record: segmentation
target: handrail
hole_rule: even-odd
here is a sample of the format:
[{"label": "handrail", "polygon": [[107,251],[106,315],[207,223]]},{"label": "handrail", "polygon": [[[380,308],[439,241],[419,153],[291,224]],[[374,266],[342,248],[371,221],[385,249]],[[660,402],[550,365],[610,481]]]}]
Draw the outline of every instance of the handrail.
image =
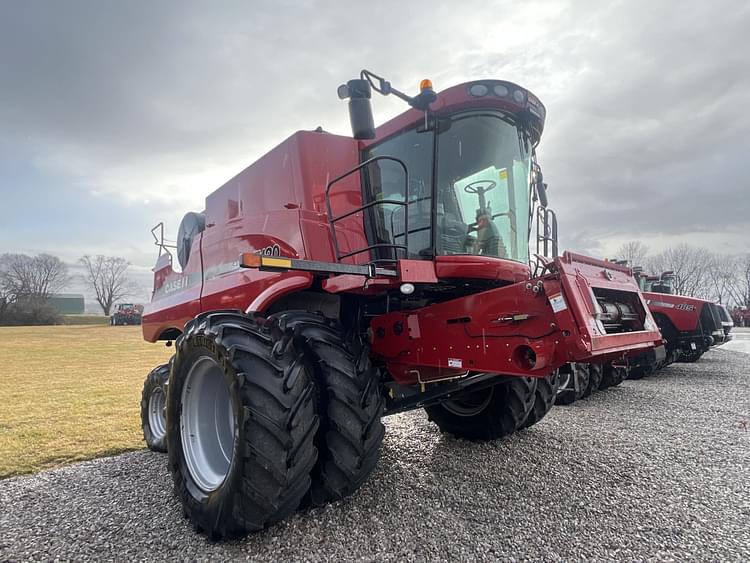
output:
[{"label": "handrail", "polygon": [[[408,179],[408,168],[402,160],[392,156],[382,155],[364,161],[354,168],[328,182],[325,193],[327,213],[337,261],[379,248],[392,248],[395,256],[400,249],[408,256],[408,207],[409,203],[408,190],[409,186]],[[335,184],[375,162],[385,160],[396,162],[403,169],[405,178],[404,197],[403,201],[391,199],[370,201],[357,208],[338,216],[333,216],[330,194],[332,188]],[[361,249],[342,254],[340,250],[336,229],[336,223],[355,214],[378,205],[398,205],[406,208],[404,224],[407,234],[404,239],[404,244],[395,244],[395,238],[392,232],[391,237],[394,243],[378,243],[369,245]]]},{"label": "handrail", "polygon": [[[163,251],[172,256],[172,253],[167,249],[172,248],[176,249],[177,248],[176,244],[167,244],[168,240],[164,238],[164,222],[160,222],[151,229],[151,233],[154,238],[155,242],[154,244],[159,247],[159,256],[161,256]],[[159,232],[157,235],[157,229]]]},{"label": "handrail", "polygon": [[547,257],[556,258],[558,255],[558,241],[557,220],[555,212],[550,208],[539,207],[537,210],[536,223],[537,253]]}]

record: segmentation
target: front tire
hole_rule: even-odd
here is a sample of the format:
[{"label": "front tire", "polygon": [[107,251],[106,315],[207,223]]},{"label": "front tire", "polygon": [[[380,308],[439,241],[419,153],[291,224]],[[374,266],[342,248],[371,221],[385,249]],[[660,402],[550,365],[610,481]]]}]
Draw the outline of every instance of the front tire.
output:
[{"label": "front tire", "polygon": [[170,364],[164,364],[151,371],[146,378],[143,386],[141,404],[141,420],[144,439],[148,448],[156,452],[167,452],[166,398],[170,368]]},{"label": "front tire", "polygon": [[436,424],[442,432],[446,432],[458,437],[474,441],[486,441],[504,437],[521,428],[534,406],[537,382],[535,378],[512,377],[507,380],[487,388],[463,394],[453,399],[446,400],[436,405],[425,407],[429,419]]},{"label": "front tire", "polygon": [[359,489],[373,471],[378,461],[385,430],[381,420],[384,410],[384,400],[376,371],[369,358],[369,347],[356,335],[346,335],[339,324],[319,314],[300,311],[291,311],[273,315],[268,321],[277,324],[280,330],[292,332],[300,350],[304,350],[309,363],[315,368],[321,422],[316,439],[319,457],[313,470],[309,501],[316,506],[347,497]]},{"label": "front tire", "polygon": [[172,474],[176,494],[195,529],[214,539],[263,529],[288,516],[296,510],[310,486],[310,472],[317,458],[314,440],[319,421],[315,411],[313,378],[301,353],[294,345],[290,334],[278,333],[238,312],[216,312],[200,315],[187,324],[184,334],[177,340],[175,357],[168,391],[167,408],[169,467]]},{"label": "front tire", "polygon": [[551,409],[555,402],[558,390],[559,382],[559,375],[557,370],[546,377],[537,379],[536,384],[534,404],[525,422],[523,423],[522,428],[527,428],[532,426],[542,420]]}]

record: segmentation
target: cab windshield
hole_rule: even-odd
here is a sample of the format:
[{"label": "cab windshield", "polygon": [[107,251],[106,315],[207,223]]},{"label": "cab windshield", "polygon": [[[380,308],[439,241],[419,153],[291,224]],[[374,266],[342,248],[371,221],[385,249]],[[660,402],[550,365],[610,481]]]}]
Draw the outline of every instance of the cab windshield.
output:
[{"label": "cab windshield", "polygon": [[[408,244],[408,257],[425,258],[435,254],[444,255],[468,254],[498,257],[526,263],[528,259],[529,209],[529,187],[531,160],[530,146],[525,136],[503,113],[475,112],[457,115],[439,122],[438,132],[413,129],[405,131],[371,148],[362,155],[365,160],[378,156],[391,156],[400,159],[408,168],[408,206],[385,204],[376,207],[368,221],[369,237],[376,243]],[[404,201],[405,184],[402,169],[392,162],[378,161],[369,167],[365,181],[370,198],[388,201]],[[408,242],[404,237],[406,212],[408,215]],[[432,223],[433,211],[435,215],[434,230]]]},{"label": "cab windshield", "polygon": [[516,127],[507,121],[499,114],[476,114],[453,118],[450,128],[438,134],[437,155],[437,187],[438,201],[437,246],[438,254],[475,254],[509,259],[521,262],[528,262],[529,181],[531,161],[528,146]]}]

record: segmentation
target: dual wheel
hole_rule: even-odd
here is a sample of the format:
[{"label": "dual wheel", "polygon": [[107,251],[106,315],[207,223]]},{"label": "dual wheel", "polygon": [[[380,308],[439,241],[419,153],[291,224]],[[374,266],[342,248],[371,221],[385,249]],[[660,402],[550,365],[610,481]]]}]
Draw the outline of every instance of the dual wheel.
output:
[{"label": "dual wheel", "polygon": [[[141,408],[146,442],[153,450],[167,450],[176,493],[196,530],[216,538],[259,530],[287,517],[302,505],[319,505],[348,496],[361,486],[375,467],[385,431],[381,420],[385,405],[367,347],[357,336],[346,336],[339,325],[319,315],[305,312],[285,312],[266,318],[250,318],[238,312],[214,312],[197,316],[177,341],[173,364],[157,367],[146,380]],[[510,378],[500,383],[426,408],[429,417],[444,431],[472,440],[496,439],[539,422],[553,405],[558,382],[557,373],[543,379]]]},{"label": "dual wheel", "polygon": [[[319,315],[303,312],[286,312],[263,319],[252,319],[238,312],[216,312],[200,315],[187,324],[184,334],[178,339],[169,384],[166,390],[165,442],[176,493],[196,530],[214,538],[260,530],[287,517],[302,505],[318,505],[345,497],[357,490],[375,468],[384,434],[381,418],[384,407],[367,346],[356,337],[346,337],[339,326]],[[147,405],[144,420],[144,436],[157,434]],[[158,392],[148,393],[144,387],[144,401],[156,407]]]}]

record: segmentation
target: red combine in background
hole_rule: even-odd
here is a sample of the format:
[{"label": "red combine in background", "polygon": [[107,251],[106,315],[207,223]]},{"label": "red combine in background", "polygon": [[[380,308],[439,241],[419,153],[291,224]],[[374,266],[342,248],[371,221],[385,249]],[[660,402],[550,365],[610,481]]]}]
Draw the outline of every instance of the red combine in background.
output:
[{"label": "red combine in background", "polygon": [[665,341],[666,356],[662,358],[655,355],[654,351],[649,351],[631,360],[630,378],[636,379],[652,373],[664,366],[674,362],[695,362],[712,346],[722,343],[729,339],[729,329],[725,333],[720,306],[707,300],[674,294],[673,280],[674,276],[673,272],[664,272],[660,276],[644,275],[642,268],[633,268],[647,304],[660,329]]},{"label": "red combine in background", "polygon": [[[546,189],[535,151],[543,130],[546,109],[530,91],[504,80],[478,80],[435,93],[427,80],[414,98],[398,91],[382,78],[367,71],[339,88],[339,98],[348,100],[353,137],[300,130],[206,198],[205,211],[187,214],[180,227],[175,247],[179,272],[161,230],[152,301],[142,320],[146,341],[177,340],[173,361],[152,371],[144,389],[143,424],[149,446],[169,451],[169,467],[185,513],[198,529],[213,537],[261,529],[287,516],[303,502],[317,504],[352,494],[374,469],[384,432],[381,416],[421,407],[442,430],[473,440],[496,439],[541,420],[555,400],[558,368],[570,362],[621,363],[661,342],[661,336],[629,268],[571,253],[556,257],[556,218],[547,205]],[[413,108],[377,128],[372,124],[371,91],[401,98]],[[538,253],[530,257],[529,238],[535,228]]]}]

